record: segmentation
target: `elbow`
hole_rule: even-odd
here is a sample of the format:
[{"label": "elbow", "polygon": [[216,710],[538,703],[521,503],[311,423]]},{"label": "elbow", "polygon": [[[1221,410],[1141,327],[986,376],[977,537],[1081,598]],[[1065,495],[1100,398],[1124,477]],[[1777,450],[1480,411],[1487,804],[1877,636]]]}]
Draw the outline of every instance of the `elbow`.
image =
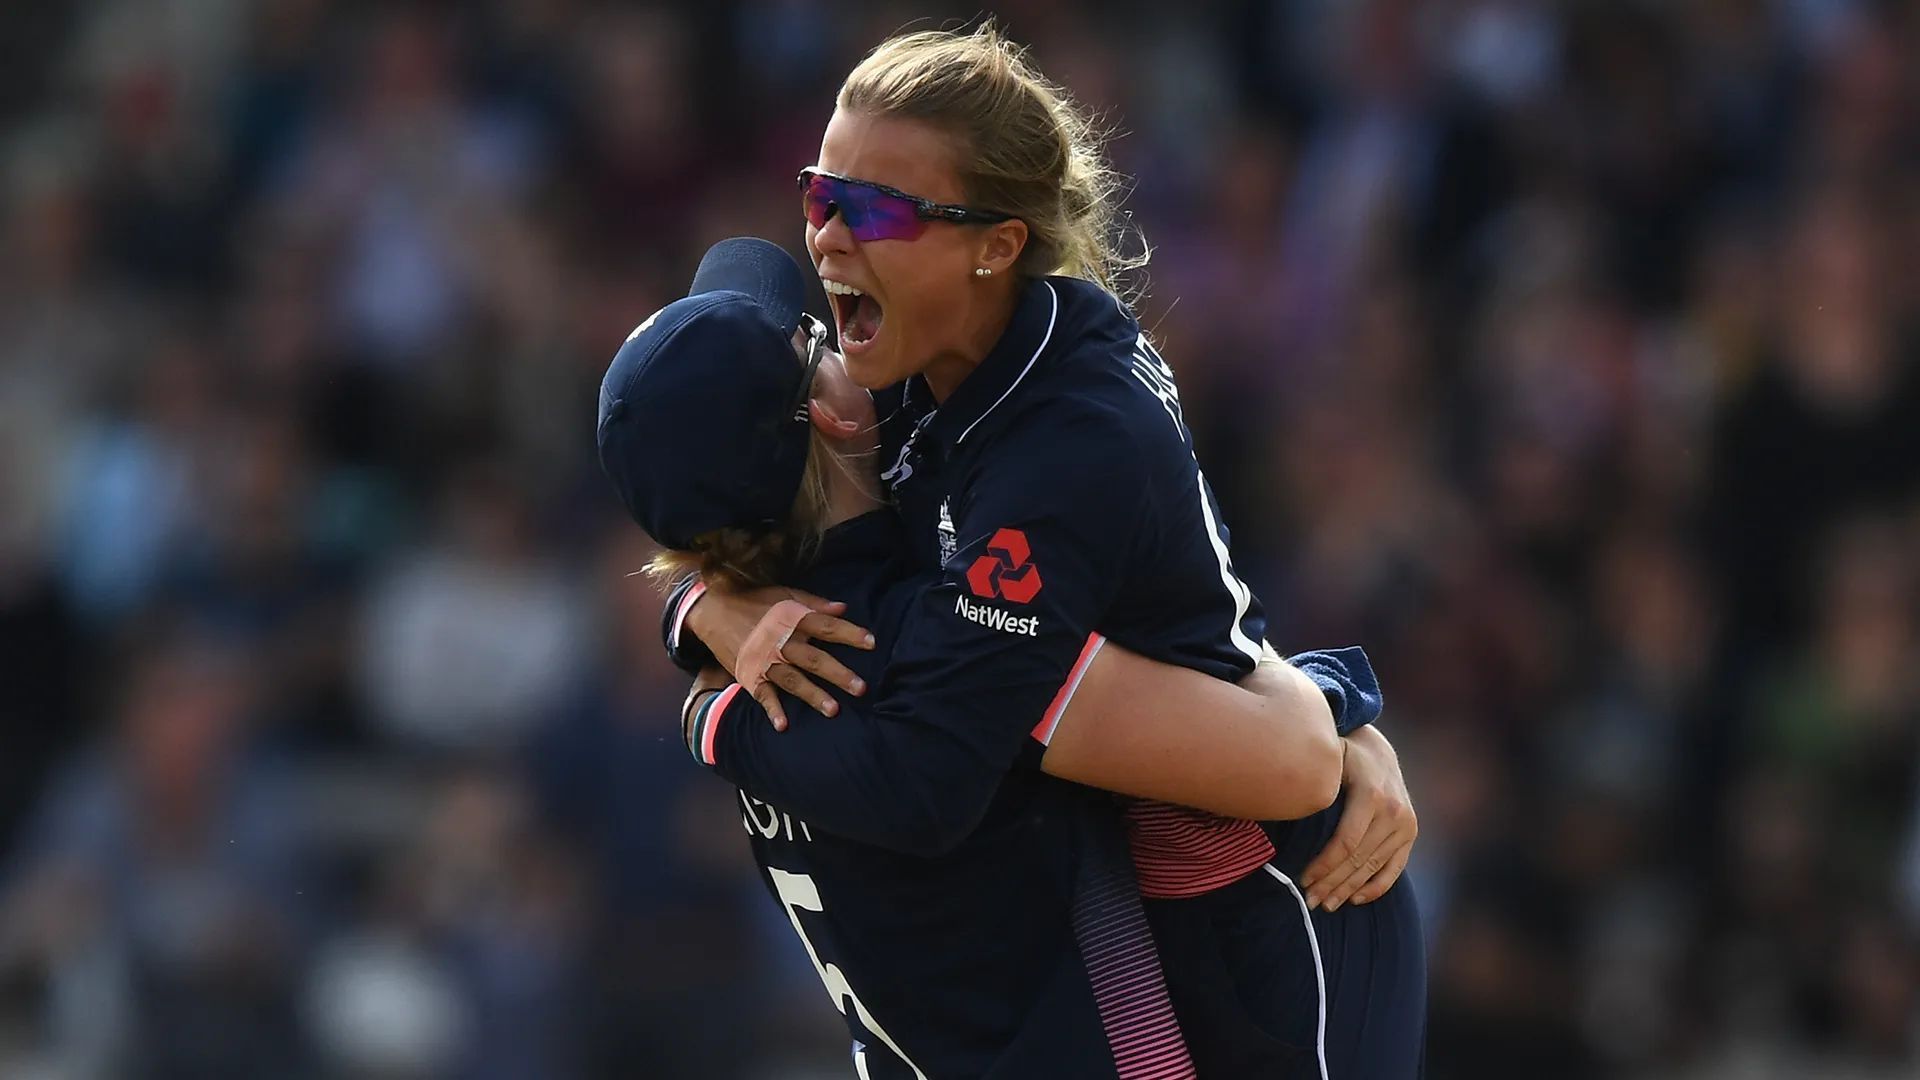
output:
[{"label": "elbow", "polygon": [[1332,723],[1315,725],[1310,750],[1303,756],[1308,763],[1302,780],[1303,818],[1330,808],[1338,798],[1343,781],[1345,744]]},{"label": "elbow", "polygon": [[904,853],[930,859],[946,856],[956,849],[973,831],[971,827],[957,828],[946,822],[931,823],[914,830],[900,849]]},{"label": "elbow", "polygon": [[1331,807],[1338,798],[1343,778],[1344,745],[1331,723],[1309,725],[1308,729],[1282,741],[1286,745],[1277,747],[1277,772],[1286,782],[1275,786],[1273,803],[1263,817],[1269,820],[1296,820],[1312,816]]},{"label": "elbow", "polygon": [[984,816],[992,790],[981,800],[949,788],[944,791],[935,783],[930,782],[912,797],[901,801],[901,809],[894,821],[888,846],[901,853],[926,858],[936,858],[949,854],[971,836]]},{"label": "elbow", "polygon": [[961,822],[956,818],[916,813],[901,816],[889,829],[885,846],[901,854],[931,859],[947,855],[960,845],[972,832],[971,826]]},{"label": "elbow", "polygon": [[1302,782],[1304,807],[1300,816],[1305,817],[1327,810],[1337,801],[1343,784],[1344,745],[1339,736],[1329,729],[1328,737],[1315,759],[1311,774]]}]

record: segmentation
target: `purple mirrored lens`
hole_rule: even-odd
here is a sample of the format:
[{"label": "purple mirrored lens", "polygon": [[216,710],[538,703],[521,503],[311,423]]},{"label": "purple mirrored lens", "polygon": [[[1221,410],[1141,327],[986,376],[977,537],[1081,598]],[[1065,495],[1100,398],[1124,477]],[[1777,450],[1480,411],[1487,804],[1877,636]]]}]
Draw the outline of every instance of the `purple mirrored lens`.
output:
[{"label": "purple mirrored lens", "polygon": [[915,204],[910,201],[864,185],[842,184],[847,193],[846,206],[853,208],[849,213],[849,225],[857,238],[863,241],[890,239],[913,240],[924,231],[925,223],[919,216]]},{"label": "purple mirrored lens", "polygon": [[816,228],[823,227],[836,207],[855,238],[863,242],[888,239],[911,240],[921,235],[926,223],[919,215],[914,203],[866,185],[814,174],[804,189],[803,204],[807,220]]}]

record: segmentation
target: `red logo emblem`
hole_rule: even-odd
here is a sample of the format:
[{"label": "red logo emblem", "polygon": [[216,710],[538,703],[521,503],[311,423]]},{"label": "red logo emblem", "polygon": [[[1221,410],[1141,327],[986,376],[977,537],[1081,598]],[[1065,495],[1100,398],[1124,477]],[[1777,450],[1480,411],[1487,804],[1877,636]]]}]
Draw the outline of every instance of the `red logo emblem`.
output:
[{"label": "red logo emblem", "polygon": [[1029,562],[1030,551],[1027,539],[1021,531],[1003,527],[996,532],[987,545],[987,554],[980,557],[971,565],[966,575],[970,589],[977,596],[984,598],[1000,598],[1018,604],[1026,604],[1041,590],[1042,582],[1038,567]]}]

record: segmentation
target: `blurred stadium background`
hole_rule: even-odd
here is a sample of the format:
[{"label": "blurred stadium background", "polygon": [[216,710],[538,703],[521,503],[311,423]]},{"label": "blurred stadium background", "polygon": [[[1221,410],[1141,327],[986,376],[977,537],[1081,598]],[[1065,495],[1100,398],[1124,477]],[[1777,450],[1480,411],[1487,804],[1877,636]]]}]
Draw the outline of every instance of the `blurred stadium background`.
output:
[{"label": "blurred stadium background", "polygon": [[[811,159],[838,79],[862,50],[913,19],[973,11],[793,0],[634,6],[567,0],[394,4],[308,0],[21,0],[0,13],[0,1075],[17,1078],[798,1078],[847,1074],[837,1017],[752,871],[728,791],[689,765],[672,732],[683,683],[656,647],[658,600],[630,576],[647,552],[597,474],[590,434],[596,380],[628,328],[681,289],[707,243],[740,232],[801,244],[792,174]],[[1914,1077],[1920,851],[1914,778],[1920,755],[1920,13],[1864,0],[1324,0],[1159,4],[1051,0],[999,10],[1049,73],[1116,120],[1137,222],[1156,246],[1148,307],[1280,647],[1364,641],[1381,671],[1424,825],[1415,865],[1433,947],[1432,1077]]]}]

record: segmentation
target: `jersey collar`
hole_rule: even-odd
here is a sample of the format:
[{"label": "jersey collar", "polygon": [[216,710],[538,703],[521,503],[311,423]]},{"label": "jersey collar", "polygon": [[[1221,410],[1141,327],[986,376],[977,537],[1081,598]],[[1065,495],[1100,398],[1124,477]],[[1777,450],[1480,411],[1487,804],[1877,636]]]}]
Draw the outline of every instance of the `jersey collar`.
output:
[{"label": "jersey collar", "polygon": [[[989,417],[993,415],[1029,380],[1055,336],[1061,316],[1063,298],[1054,281],[1041,277],[1026,284],[1006,330],[983,362],[968,375],[929,420],[925,435],[950,448],[963,445]],[[923,379],[916,377],[915,397],[931,400]]]}]

